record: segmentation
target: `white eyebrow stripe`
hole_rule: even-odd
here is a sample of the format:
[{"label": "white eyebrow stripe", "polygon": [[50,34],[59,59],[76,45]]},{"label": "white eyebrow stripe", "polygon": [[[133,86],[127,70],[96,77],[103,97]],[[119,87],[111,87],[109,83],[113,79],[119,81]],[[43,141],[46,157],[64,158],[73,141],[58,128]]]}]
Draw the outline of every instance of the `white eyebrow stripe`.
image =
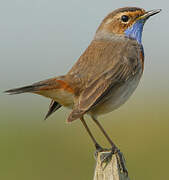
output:
[{"label": "white eyebrow stripe", "polygon": [[105,24],[109,24],[113,19],[112,17],[111,19],[109,18],[105,23]]}]

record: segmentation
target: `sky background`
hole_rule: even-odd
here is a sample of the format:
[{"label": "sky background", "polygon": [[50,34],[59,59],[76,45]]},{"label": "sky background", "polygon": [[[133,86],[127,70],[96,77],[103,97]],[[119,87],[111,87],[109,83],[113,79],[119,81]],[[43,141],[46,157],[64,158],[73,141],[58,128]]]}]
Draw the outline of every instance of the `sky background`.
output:
[{"label": "sky background", "polygon": [[[168,154],[169,148],[168,142],[169,136],[169,46],[169,25],[168,21],[169,13],[169,2],[165,0],[157,1],[150,0],[132,3],[128,1],[96,0],[68,0],[56,1],[38,0],[0,0],[0,85],[0,154],[0,179],[7,180],[14,179],[12,180],[30,179],[34,180],[59,179],[70,179],[74,180],[79,179],[83,180],[92,179],[95,162],[93,157],[94,149],[90,140],[80,122],[78,121],[69,125],[65,123],[69,111],[63,108],[54,114],[48,121],[44,122],[43,118],[48,108],[49,100],[42,97],[29,94],[14,96],[8,96],[1,93],[5,90],[16,87],[25,85],[59,75],[65,74],[71,67],[89,44],[93,37],[97,28],[104,17],[116,8],[127,6],[136,6],[144,8],[147,10],[158,9],[162,9],[161,13],[151,18],[145,25],[143,35],[143,41],[145,53],[145,69],[143,77],[139,86],[134,94],[124,106],[117,110],[107,115],[100,118],[101,122],[110,135],[124,153],[127,160],[127,165],[131,179],[135,179],[139,180],[144,179],[168,179],[168,168],[169,158]],[[90,120],[87,118],[89,124],[99,141],[103,144],[107,146],[106,142]]]}]

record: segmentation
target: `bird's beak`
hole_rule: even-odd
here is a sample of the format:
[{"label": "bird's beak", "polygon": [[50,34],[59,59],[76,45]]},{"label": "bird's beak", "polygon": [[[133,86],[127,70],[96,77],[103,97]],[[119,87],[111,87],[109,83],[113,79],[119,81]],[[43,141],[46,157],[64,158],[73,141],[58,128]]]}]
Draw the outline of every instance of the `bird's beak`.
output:
[{"label": "bird's beak", "polygon": [[150,17],[154,15],[159,13],[160,11],[161,13],[161,9],[156,9],[158,10],[153,10],[145,12],[145,14],[140,16],[139,16],[137,20],[142,20],[140,19],[146,20]]}]

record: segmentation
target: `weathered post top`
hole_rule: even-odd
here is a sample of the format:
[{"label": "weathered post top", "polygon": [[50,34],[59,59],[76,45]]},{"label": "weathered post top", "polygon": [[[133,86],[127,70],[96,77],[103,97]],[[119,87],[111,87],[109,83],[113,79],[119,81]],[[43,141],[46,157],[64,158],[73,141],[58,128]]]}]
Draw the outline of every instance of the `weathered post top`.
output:
[{"label": "weathered post top", "polygon": [[[117,154],[112,155],[111,159],[107,162],[102,163],[100,159],[102,158],[100,157],[106,154],[106,153],[110,153],[109,151],[105,151],[103,152],[99,152],[97,158],[96,166],[94,175],[94,179],[92,180],[129,180],[128,174],[125,173],[121,171],[121,169],[118,163],[118,159],[116,155]],[[125,165],[124,159],[123,162]]]}]

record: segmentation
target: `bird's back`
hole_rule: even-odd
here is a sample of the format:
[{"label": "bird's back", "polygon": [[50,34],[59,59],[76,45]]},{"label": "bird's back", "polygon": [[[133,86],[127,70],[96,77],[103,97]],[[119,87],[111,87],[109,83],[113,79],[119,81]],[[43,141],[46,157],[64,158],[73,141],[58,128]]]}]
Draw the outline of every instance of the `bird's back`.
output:
[{"label": "bird's back", "polygon": [[[116,67],[118,68],[120,64],[126,64],[129,69],[134,73],[140,69],[141,67],[142,69],[141,60],[141,56],[142,47],[134,40],[128,38],[117,36],[111,36],[107,38],[94,39],[89,46],[82,55],[66,76],[66,80],[74,87],[76,92],[77,92],[77,96],[91,83],[101,76],[107,71],[109,71],[112,67]],[[119,71],[119,69],[112,69],[115,71]]]}]

